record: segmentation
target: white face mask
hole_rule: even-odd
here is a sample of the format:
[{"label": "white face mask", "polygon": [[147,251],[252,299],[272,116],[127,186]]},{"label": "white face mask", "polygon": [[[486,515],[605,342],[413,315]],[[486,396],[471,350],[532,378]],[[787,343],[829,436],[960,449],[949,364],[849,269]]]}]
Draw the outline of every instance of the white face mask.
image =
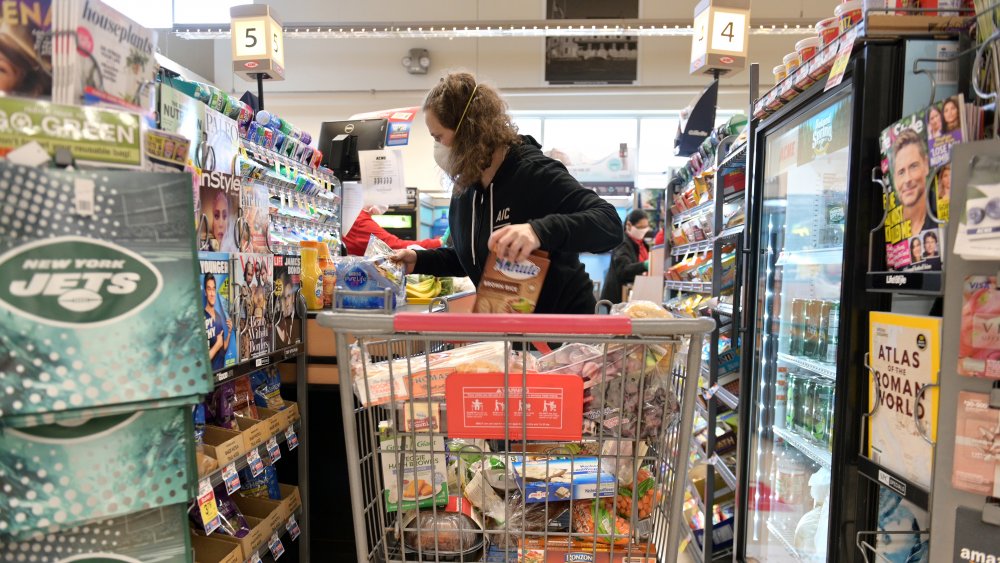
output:
[{"label": "white face mask", "polygon": [[637,240],[642,240],[645,235],[649,232],[650,228],[643,228],[629,227],[629,236]]},{"label": "white face mask", "polygon": [[434,159],[438,166],[447,173],[451,175],[451,149],[437,141],[434,142],[434,151],[433,153]]}]

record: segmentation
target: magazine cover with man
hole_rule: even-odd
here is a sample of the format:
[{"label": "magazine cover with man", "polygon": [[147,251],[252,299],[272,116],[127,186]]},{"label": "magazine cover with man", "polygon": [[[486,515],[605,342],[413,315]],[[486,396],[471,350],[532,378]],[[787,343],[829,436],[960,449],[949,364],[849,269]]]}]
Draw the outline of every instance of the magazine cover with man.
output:
[{"label": "magazine cover with man", "polygon": [[958,95],[932,105],[895,123],[883,131],[880,137],[883,179],[891,189],[882,199],[886,216],[884,228],[888,269],[894,271],[940,271],[943,266],[944,234],[947,221],[951,179],[951,147],[965,138],[965,110],[962,96]]},{"label": "magazine cover with man", "polygon": [[202,292],[202,305],[204,310],[205,328],[211,366],[214,372],[237,364],[238,356],[236,337],[236,321],[231,317],[234,310],[232,306],[232,286],[230,276],[230,257],[229,253],[211,252],[199,252],[200,270],[200,280]]}]

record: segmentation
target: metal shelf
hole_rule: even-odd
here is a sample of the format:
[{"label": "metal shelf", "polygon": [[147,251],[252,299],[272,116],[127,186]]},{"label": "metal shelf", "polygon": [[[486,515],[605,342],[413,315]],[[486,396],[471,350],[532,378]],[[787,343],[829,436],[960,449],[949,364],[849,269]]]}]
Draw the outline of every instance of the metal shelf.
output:
[{"label": "metal shelf", "polygon": [[676,225],[681,223],[700,214],[714,209],[714,201],[710,200],[690,209],[678,213],[671,218],[671,222]]},{"label": "metal shelf", "polygon": [[769,531],[774,537],[778,538],[780,542],[790,555],[797,561],[806,561],[794,546],[791,540],[785,536],[785,534],[778,525],[769,520],[767,522],[767,527]]},{"label": "metal shelf", "polygon": [[860,474],[874,482],[893,491],[922,509],[927,510],[929,505],[930,491],[926,488],[907,479],[896,472],[884,467],[865,456],[858,456],[858,469]]},{"label": "metal shelf", "polygon": [[715,311],[730,318],[734,317],[734,312],[732,304],[724,303],[720,303],[715,307]]},{"label": "metal shelf", "polygon": [[830,364],[822,363],[817,361],[802,357],[795,356],[783,353],[778,353],[778,359],[783,362],[791,364],[833,381],[836,381],[837,375],[835,366]]},{"label": "metal shelf", "polygon": [[744,141],[740,144],[731,148],[729,152],[719,164],[717,168],[720,170],[746,165],[746,160],[748,143]]},{"label": "metal shelf", "polygon": [[723,192],[723,201],[727,203],[737,199],[736,196],[743,197],[745,193],[745,188],[725,188]]},{"label": "metal shelf", "polygon": [[728,228],[724,230],[718,235],[717,240],[722,240],[730,238],[734,238],[742,235],[746,225],[741,224],[733,227]]},{"label": "metal shelf", "polygon": [[280,154],[260,145],[250,142],[245,139],[240,139],[240,147],[245,150],[250,157],[269,166],[279,164],[296,170],[301,174],[305,174],[323,182],[331,184],[338,185],[339,181],[335,176],[331,170],[323,167],[315,168]]},{"label": "metal shelf", "polygon": [[213,374],[213,379],[216,386],[226,381],[251,373],[269,365],[296,358],[304,353],[304,344],[300,343],[257,358],[250,359],[235,366],[223,369],[218,371]]},{"label": "metal shelf", "polygon": [[715,393],[714,397],[733,410],[738,410],[739,406],[739,398],[731,393],[724,387],[719,386]]},{"label": "metal shelf", "polygon": [[679,256],[692,253],[699,253],[713,250],[715,238],[710,238],[705,240],[672,247],[671,252],[672,256]]},{"label": "metal shelf", "polygon": [[810,441],[787,429],[774,426],[773,431],[775,435],[781,438],[822,467],[829,470],[832,469],[831,453],[817,446]]},{"label": "metal shelf", "polygon": [[717,453],[713,455],[714,466],[719,475],[726,483],[729,488],[734,491],[737,489],[737,480],[735,475]]},{"label": "metal shelf", "polygon": [[712,283],[696,282],[680,282],[672,280],[665,280],[665,288],[680,291],[685,291],[697,293],[712,294]]},{"label": "metal shelf", "polygon": [[796,265],[841,265],[844,257],[844,249],[841,247],[816,249],[793,251],[781,251],[775,266]]}]

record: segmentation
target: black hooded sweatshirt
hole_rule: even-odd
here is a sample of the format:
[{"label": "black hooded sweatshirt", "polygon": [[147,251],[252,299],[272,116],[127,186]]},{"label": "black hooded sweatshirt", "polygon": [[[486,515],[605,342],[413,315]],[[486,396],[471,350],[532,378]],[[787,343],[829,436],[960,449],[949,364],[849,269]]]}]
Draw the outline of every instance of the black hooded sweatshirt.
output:
[{"label": "black hooded sweatshirt", "polygon": [[489,186],[475,185],[451,199],[449,216],[451,247],[417,252],[414,273],[442,276],[469,276],[478,287],[489,252],[488,241],[493,231],[505,226],[526,223],[531,225],[541,244],[540,249],[548,252],[551,263],[536,308],[536,313],[593,314],[596,305],[592,283],[579,258],[579,252],[603,253],[615,249],[623,239],[623,227],[616,209],[572,177],[562,163],[542,154],[539,143],[529,136],[522,136],[520,144],[511,147]]}]

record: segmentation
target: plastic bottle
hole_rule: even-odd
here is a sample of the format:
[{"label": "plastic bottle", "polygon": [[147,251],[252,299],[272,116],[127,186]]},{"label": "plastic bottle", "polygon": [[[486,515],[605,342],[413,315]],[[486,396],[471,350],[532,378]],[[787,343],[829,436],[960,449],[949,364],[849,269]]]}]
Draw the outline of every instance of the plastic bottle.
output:
[{"label": "plastic bottle", "polygon": [[776,502],[772,504],[773,519],[784,529],[790,529],[795,526],[808,507],[809,482],[808,463],[805,457],[794,448],[786,444],[774,447],[777,454],[774,487],[774,494]]},{"label": "plastic bottle", "polygon": [[323,274],[323,279],[321,289],[324,308],[332,308],[334,296],[334,289],[336,285],[336,265],[332,258],[328,244],[317,240],[317,246],[319,251],[318,260],[319,266]]},{"label": "plastic bottle", "polygon": [[787,410],[788,376],[788,368],[784,366],[777,367],[775,382],[774,423],[776,427],[784,428],[786,424]]},{"label": "plastic bottle", "polygon": [[431,229],[431,237],[434,238],[442,237],[449,227],[449,220],[446,212],[442,211],[440,217],[433,222]]},{"label": "plastic bottle", "polygon": [[316,242],[312,241],[300,241],[302,264],[301,280],[302,288],[302,293],[305,297],[307,310],[321,310],[323,306],[323,273],[319,261],[319,249]]}]

